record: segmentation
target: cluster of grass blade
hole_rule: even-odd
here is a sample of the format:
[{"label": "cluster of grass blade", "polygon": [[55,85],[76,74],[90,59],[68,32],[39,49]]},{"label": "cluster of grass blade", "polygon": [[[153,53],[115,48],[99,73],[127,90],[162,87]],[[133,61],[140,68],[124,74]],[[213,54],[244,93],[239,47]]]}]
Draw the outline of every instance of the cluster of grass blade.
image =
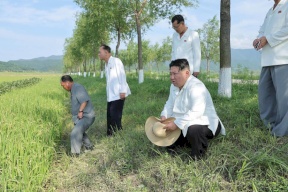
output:
[{"label": "cluster of grass blade", "polygon": [[84,85],[88,90],[96,110],[96,120],[88,132],[95,146],[95,150],[83,154],[77,159],[68,157],[65,153],[69,148],[69,140],[67,136],[70,130],[68,126],[63,137],[63,144],[60,151],[59,159],[54,165],[46,189],[61,191],[194,191],[287,191],[288,181],[288,170],[287,137],[279,138],[273,137],[263,125],[258,115],[257,85],[251,84],[233,84],[233,93],[231,99],[223,98],[217,95],[218,84],[206,81],[205,75],[198,77],[204,82],[211,94],[218,114],[226,128],[227,134],[211,140],[207,156],[199,161],[193,161],[189,155],[189,148],[176,149],[176,154],[172,155],[164,148],[153,145],[146,137],[144,127],[146,119],[150,116],[159,116],[162,109],[168,97],[170,83],[168,75],[163,76],[145,74],[145,82],[139,85],[137,77],[127,77],[132,93],[125,101],[124,112],[122,121],[124,129],[113,137],[106,137],[106,108],[105,79],[86,77],[75,77],[75,81]]},{"label": "cluster of grass blade", "polygon": [[1,95],[15,89],[21,88],[25,87],[30,86],[37,83],[42,79],[34,77],[33,78],[21,80],[18,80],[10,82],[4,82],[0,83],[0,95]]},{"label": "cluster of grass blade", "polygon": [[0,191],[41,191],[43,188],[43,182],[47,177],[51,164],[54,160],[55,152],[55,148],[62,132],[64,114],[66,114],[65,108],[63,101],[66,96],[62,92],[59,82],[59,77],[56,78],[46,77],[38,84],[21,89],[16,89],[0,96],[1,101],[0,110],[0,123],[1,127],[0,136],[1,145],[0,150]]}]

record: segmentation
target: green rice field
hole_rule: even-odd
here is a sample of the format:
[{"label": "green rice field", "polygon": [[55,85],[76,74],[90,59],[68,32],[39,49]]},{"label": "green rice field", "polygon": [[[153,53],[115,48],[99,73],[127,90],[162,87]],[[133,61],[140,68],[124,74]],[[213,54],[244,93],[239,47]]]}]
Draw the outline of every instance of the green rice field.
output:
[{"label": "green rice field", "polygon": [[0,136],[1,145],[0,150],[0,174],[1,178],[0,185],[0,191],[37,191],[41,190],[42,184],[46,177],[56,153],[55,148],[60,137],[63,124],[63,119],[67,113],[63,102],[65,95],[59,83],[59,75],[35,74],[18,74],[0,73],[0,83],[6,81],[10,82],[12,81],[36,77],[41,79],[38,83],[28,87],[15,89],[0,96],[1,101],[0,110],[0,123],[1,127]]}]

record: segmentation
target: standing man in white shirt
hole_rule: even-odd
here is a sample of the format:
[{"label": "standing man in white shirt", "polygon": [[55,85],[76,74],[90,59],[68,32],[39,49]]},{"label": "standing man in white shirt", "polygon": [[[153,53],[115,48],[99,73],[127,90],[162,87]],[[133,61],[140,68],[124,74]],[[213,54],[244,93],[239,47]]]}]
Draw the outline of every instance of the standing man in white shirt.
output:
[{"label": "standing man in white shirt", "polygon": [[253,41],[253,45],[256,50],[262,49],[261,58],[261,64],[262,68],[259,81],[258,94],[260,113],[261,118],[267,126],[271,129],[271,133],[276,136],[283,136],[288,135],[288,126],[287,122],[288,120],[288,0],[274,0],[274,5],[267,13],[263,24],[260,28],[258,38]]},{"label": "standing man in white shirt", "polygon": [[188,28],[185,24],[184,19],[182,15],[176,15],[171,19],[173,30],[174,28],[175,32],[173,35],[172,42],[172,61],[176,59],[184,59],[184,58],[188,60],[190,66],[190,70],[193,76],[197,77],[200,71],[201,57],[201,52],[200,41],[198,32],[192,30]]},{"label": "standing man in white shirt", "polygon": [[100,46],[98,55],[100,59],[105,61],[105,72],[106,76],[107,108],[107,135],[112,136],[114,132],[122,129],[122,115],[124,104],[125,98],[132,93],[131,92],[129,87],[126,81],[126,76],[124,68],[122,61],[118,58],[111,56],[111,48],[104,44]]},{"label": "standing man in white shirt", "polygon": [[173,145],[172,147],[186,145],[191,146],[191,158],[198,159],[204,156],[208,146],[208,139],[211,139],[215,137],[220,133],[225,135],[225,129],[218,116],[217,115],[212,99],[209,92],[203,83],[198,79],[191,75],[189,65],[187,59],[178,59],[171,62],[169,66],[170,68],[170,79],[172,83],[170,87],[170,93],[167,101],[161,114],[161,122],[170,117],[174,117],[176,121],[171,121],[163,127],[168,131],[173,131],[177,129],[181,129],[182,133],[178,139]]}]

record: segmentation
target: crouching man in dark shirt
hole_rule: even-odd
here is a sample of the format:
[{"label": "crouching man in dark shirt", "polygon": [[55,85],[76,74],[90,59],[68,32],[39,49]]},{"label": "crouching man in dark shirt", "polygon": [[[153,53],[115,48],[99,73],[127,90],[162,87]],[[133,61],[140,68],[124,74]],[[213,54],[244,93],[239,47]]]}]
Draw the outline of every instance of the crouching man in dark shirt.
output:
[{"label": "crouching man in dark shirt", "polygon": [[85,88],[81,85],[77,83],[74,83],[72,77],[68,75],[61,76],[61,85],[63,88],[71,93],[71,107],[72,119],[74,123],[74,127],[72,131],[70,136],[71,144],[71,150],[72,156],[79,156],[82,144],[82,142],[87,150],[92,150],[93,146],[90,141],[86,132],[88,128],[92,125],[95,120],[95,114],[93,106],[90,98]]}]

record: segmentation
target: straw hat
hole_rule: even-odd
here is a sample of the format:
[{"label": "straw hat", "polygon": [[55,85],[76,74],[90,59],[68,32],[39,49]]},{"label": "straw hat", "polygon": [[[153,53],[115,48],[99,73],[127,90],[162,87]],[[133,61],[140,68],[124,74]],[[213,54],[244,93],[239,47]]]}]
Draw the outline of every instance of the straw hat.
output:
[{"label": "straw hat", "polygon": [[153,117],[155,116],[151,116],[146,120],[145,127],[145,131],[148,138],[152,143],[158,146],[169,146],[171,145],[177,140],[181,133],[181,130],[179,129],[174,130],[176,131],[167,131],[164,129],[163,128],[167,122],[176,120],[174,119],[176,118],[168,118],[161,123],[159,118]]}]

